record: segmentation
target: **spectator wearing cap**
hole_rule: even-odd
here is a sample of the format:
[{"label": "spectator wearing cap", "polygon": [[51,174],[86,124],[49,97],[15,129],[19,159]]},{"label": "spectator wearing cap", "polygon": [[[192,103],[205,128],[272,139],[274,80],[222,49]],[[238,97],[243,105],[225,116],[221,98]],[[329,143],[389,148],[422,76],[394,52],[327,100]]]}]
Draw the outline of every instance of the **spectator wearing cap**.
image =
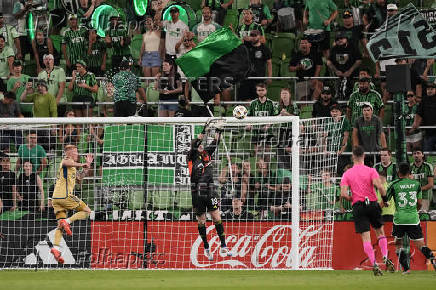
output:
[{"label": "spectator wearing cap", "polygon": [[[270,49],[265,45],[261,41],[261,32],[258,30],[253,30],[250,34],[250,41],[243,42],[247,48],[249,53],[249,57],[252,69],[248,74],[248,77],[272,77],[272,55]],[[260,80],[246,80],[241,82],[238,99],[243,100],[252,100],[256,98],[256,84]],[[271,83],[271,79],[267,79],[267,83]]]},{"label": "spectator wearing cap", "polygon": [[32,7],[33,0],[23,0],[21,1],[15,1],[12,13],[14,17],[17,21],[17,27],[16,29],[18,34],[19,40],[17,50],[16,58],[22,60],[26,54],[32,54],[32,49],[27,32],[28,34],[27,23],[27,17]]},{"label": "spectator wearing cap", "polygon": [[346,155],[341,155],[346,149],[347,151],[348,142],[352,129],[350,122],[347,118],[342,118],[342,111],[340,105],[337,103],[335,103],[330,106],[330,115],[332,118],[332,122],[327,124],[325,131],[325,138],[327,146],[327,151],[331,151],[338,147],[335,143],[338,139],[336,134],[332,135],[330,134],[333,132],[332,128],[335,128],[339,124],[341,124],[341,135],[339,149],[337,153],[338,157],[337,172],[338,176],[341,176],[346,165],[350,163],[350,158]]},{"label": "spectator wearing cap", "polygon": [[[21,113],[19,104],[17,102],[15,93],[11,92],[6,92],[3,99],[0,99],[0,118],[20,118],[25,117]],[[11,129],[13,130],[2,129],[0,132],[0,149],[4,151],[6,150],[10,153],[9,144],[13,143],[17,149],[23,142],[22,138],[22,134],[21,130],[17,130]]]},{"label": "spectator wearing cap", "polygon": [[[112,83],[114,88],[114,117],[126,117],[135,115],[136,111],[136,105],[137,101],[141,102],[146,102],[146,97],[145,92],[141,85],[139,78],[131,72],[131,67],[133,64],[133,60],[129,59],[123,59],[120,64],[120,72],[114,75],[112,79]],[[137,98],[137,92],[138,92],[141,98]]]},{"label": "spectator wearing cap", "polygon": [[[371,74],[370,76],[369,69],[366,67],[361,67],[359,71],[359,79],[364,78],[371,79]],[[353,93],[359,90],[359,81],[357,80],[354,84],[353,89]],[[376,90],[376,88],[375,84],[371,81],[370,80],[369,85],[371,90]]]},{"label": "spectator wearing cap", "polygon": [[165,41],[165,46],[166,54],[165,59],[169,59],[176,60],[176,50],[175,46],[180,40],[183,36],[186,31],[189,31],[189,27],[181,20],[179,18],[179,10],[176,6],[172,6],[170,9],[171,20],[163,20],[162,25],[166,32]]},{"label": "spectator wearing cap", "polygon": [[261,42],[265,44],[265,38],[264,31],[263,27],[255,22],[254,23],[253,16],[253,12],[249,9],[244,9],[242,13],[244,15],[243,16],[240,21],[239,25],[237,29],[237,36],[239,36],[244,43],[247,42],[251,42],[252,40],[251,32],[254,31],[260,31],[261,35]]},{"label": "spectator wearing cap", "polygon": [[[394,65],[398,64],[397,60],[394,58],[390,58],[392,59],[384,59],[376,62],[376,71],[375,78],[379,78],[381,79],[380,88],[381,86],[382,95],[384,103],[386,103],[391,97],[390,93],[387,91],[386,86],[386,67],[390,65]],[[396,4],[389,4],[386,6],[385,2],[384,4],[385,10],[384,15],[384,19],[382,23],[381,24],[385,23],[387,16],[391,17],[398,13]],[[376,3],[380,2],[380,9],[383,7],[381,3],[386,1],[379,1]],[[415,77],[411,78],[415,80]],[[407,61],[404,62],[407,63]]]},{"label": "spectator wearing cap", "polygon": [[379,152],[381,148],[387,148],[386,138],[382,127],[383,127],[381,119],[373,115],[373,105],[369,102],[364,102],[361,107],[362,112],[362,116],[358,117],[353,124],[353,130],[352,137],[353,147],[361,145],[368,154],[365,154],[365,165],[372,167],[375,163],[379,162],[379,155],[372,154],[370,153]]},{"label": "spectator wearing cap", "polygon": [[371,79],[363,77],[359,78],[359,90],[351,94],[347,104],[347,116],[353,125],[355,120],[362,115],[362,106],[365,102],[369,102],[372,106],[374,115],[378,115],[382,120],[384,115],[384,105],[380,94],[376,91],[370,88],[370,83]]},{"label": "spectator wearing cap", "polygon": [[[366,31],[371,33],[373,32],[381,26],[386,21],[388,9],[387,8],[386,0],[375,0],[375,3],[372,3],[369,7],[369,8],[364,11],[363,17],[363,21],[365,28]],[[397,6],[394,3],[395,7]]]},{"label": "spectator wearing cap", "polygon": [[330,25],[336,18],[338,14],[337,6],[333,0],[305,0],[305,8],[303,18],[303,24],[307,25],[308,29],[323,30],[324,38],[320,45],[320,49],[321,49],[325,58],[329,58],[330,40],[330,33],[331,29]]},{"label": "spectator wearing cap", "polygon": [[32,86],[30,82],[26,84],[26,89],[21,96],[21,102],[33,102],[33,117],[58,117],[55,97],[48,92],[48,86],[46,81],[41,79],[37,81],[37,90],[35,93]]},{"label": "spectator wearing cap", "polygon": [[[434,82],[432,82],[427,84],[427,94],[423,98],[417,109],[412,127],[409,131],[410,134],[414,133],[421,126],[436,126],[436,86]],[[436,129],[424,129],[425,134],[424,138],[424,142],[423,149],[425,152],[432,151],[436,151]]]},{"label": "spectator wearing cap", "polygon": [[321,96],[320,99],[315,102],[313,106],[312,117],[316,118],[323,117],[330,117],[330,108],[333,104],[337,104],[337,101],[333,99],[333,93],[331,87],[327,85],[324,85],[321,92]]},{"label": "spectator wearing cap", "polygon": [[20,45],[19,40],[20,42],[19,36],[15,27],[11,25],[7,24],[5,24],[4,19],[3,13],[0,12],[0,35],[3,35],[5,40],[5,46],[12,48],[15,52]]},{"label": "spectator wearing cap", "polygon": [[78,60],[76,63],[76,70],[73,71],[72,78],[71,82],[69,83],[68,90],[73,92],[72,102],[83,103],[87,104],[77,104],[73,105],[74,112],[77,117],[92,117],[93,109],[95,105],[95,100],[93,94],[97,93],[98,87],[95,75],[87,70],[87,66],[86,62],[82,60]]},{"label": "spectator wearing cap", "polygon": [[14,59],[15,54],[12,48],[8,46],[5,46],[5,37],[2,35],[0,35],[0,77],[8,77],[12,74],[13,70],[13,65]]},{"label": "spectator wearing cap", "polygon": [[352,91],[352,78],[357,77],[358,73],[357,69],[360,65],[362,61],[361,53],[359,52],[358,48],[354,47],[348,42],[348,38],[345,32],[338,32],[336,35],[336,45],[331,49],[329,58],[327,62],[327,65],[334,76],[341,77],[337,84],[337,88],[336,93],[338,99],[348,99]]},{"label": "spectator wearing cap", "polygon": [[66,72],[68,76],[70,76],[75,67],[76,62],[80,59],[85,59],[87,46],[86,47],[87,32],[85,28],[78,25],[77,15],[73,14],[68,16],[69,22],[69,27],[64,31],[62,39],[62,51],[64,58],[66,62]]},{"label": "spectator wearing cap", "polygon": [[232,6],[234,0],[226,1],[228,2],[224,3],[224,0],[202,0],[201,6],[202,8],[206,7],[210,8],[211,15],[213,15],[213,21],[219,24],[219,25],[223,25],[224,20],[227,12],[227,9]]},{"label": "spectator wearing cap", "polygon": [[104,76],[106,69],[106,60],[107,56],[106,49],[106,45],[103,39],[98,35],[96,30],[92,28],[89,31],[88,46],[87,53],[87,57],[88,71],[92,72],[97,76]]},{"label": "spectator wearing cap", "polygon": [[[28,75],[22,74],[23,65],[21,60],[15,60],[13,63],[13,72],[12,76],[8,79],[7,84],[7,89],[9,92],[13,92],[16,96],[18,104],[20,104],[21,97],[23,93],[26,89],[26,85],[30,78]],[[25,105],[21,104],[20,107],[21,111],[25,117],[32,117],[32,105]]]},{"label": "spectator wearing cap", "polygon": [[105,42],[108,48],[112,48],[112,69],[118,69],[118,68],[123,57],[130,57],[130,47],[131,39],[128,35],[127,30],[123,23],[121,21],[120,17],[116,11],[115,13],[110,16],[110,23],[108,27],[105,32]]},{"label": "spectator wearing cap", "polygon": [[318,99],[320,91],[320,87],[321,83],[315,79],[307,80],[303,79],[307,77],[311,78],[320,76],[320,73],[323,63],[321,55],[314,49],[312,49],[312,45],[307,38],[303,37],[299,43],[299,51],[294,55],[292,57],[289,64],[289,72],[296,72],[296,76],[299,78],[296,84],[296,96],[297,100],[305,100],[310,99],[314,100]]},{"label": "spectator wearing cap", "polygon": [[366,45],[368,41],[364,33],[364,25],[354,25],[353,12],[347,9],[343,12],[342,17],[343,21],[343,25],[338,27],[337,30],[339,32],[343,32],[348,38],[350,44],[359,49],[359,41],[362,46],[362,51],[365,56],[368,56],[368,51],[367,53]]},{"label": "spectator wearing cap", "polygon": [[56,98],[58,116],[64,116],[66,111],[66,106],[67,98],[64,94],[66,83],[66,78],[64,69],[58,66],[54,66],[54,56],[50,54],[47,54],[43,56],[44,69],[38,74],[38,79],[46,80],[48,87],[48,92]]},{"label": "spectator wearing cap", "polygon": [[43,31],[41,30],[37,30],[35,37],[32,41],[32,48],[34,56],[36,61],[37,67],[37,74],[39,74],[45,67],[43,60],[43,56],[49,54],[54,55],[55,49],[54,51],[53,44],[51,40],[51,39],[45,36]]}]

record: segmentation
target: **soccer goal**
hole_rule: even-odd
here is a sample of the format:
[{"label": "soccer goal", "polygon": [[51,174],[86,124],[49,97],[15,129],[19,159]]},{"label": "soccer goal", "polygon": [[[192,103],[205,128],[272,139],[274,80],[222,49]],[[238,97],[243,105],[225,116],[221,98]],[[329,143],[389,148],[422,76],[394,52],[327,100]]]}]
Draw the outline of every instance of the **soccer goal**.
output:
[{"label": "soccer goal", "polygon": [[[1,147],[4,153],[1,157],[2,212],[0,216],[0,267],[11,268],[156,269],[330,269],[332,264],[334,207],[338,196],[338,187],[329,188],[324,182],[336,173],[337,153],[341,140],[342,121],[325,118],[301,120],[297,117],[248,117],[242,120],[232,118],[66,118],[0,119]],[[209,261],[203,252],[203,243],[198,233],[196,217],[191,198],[190,175],[186,156],[191,148],[191,141],[202,133],[205,148],[219,135],[219,145],[211,158],[214,171],[214,185],[211,189],[219,202],[227,243],[231,256],[224,256],[219,252],[220,242],[208,213],[207,217],[207,236],[214,259]],[[74,194],[85,202],[92,211],[89,218],[71,223],[72,236],[63,235],[60,246],[64,264],[59,266],[50,252],[57,226],[50,199],[57,179],[63,172],[59,165],[64,157],[63,147],[72,143],[78,147],[80,163],[88,153],[94,154],[94,160],[84,178],[76,183]]]}]

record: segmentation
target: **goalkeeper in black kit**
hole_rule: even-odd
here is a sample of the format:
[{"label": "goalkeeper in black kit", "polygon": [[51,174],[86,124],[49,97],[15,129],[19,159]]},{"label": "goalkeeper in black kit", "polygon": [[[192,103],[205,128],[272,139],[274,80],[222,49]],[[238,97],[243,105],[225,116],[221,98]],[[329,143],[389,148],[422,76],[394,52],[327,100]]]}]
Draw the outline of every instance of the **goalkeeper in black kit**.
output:
[{"label": "goalkeeper in black kit", "polygon": [[219,199],[213,177],[214,172],[211,158],[218,146],[221,134],[220,129],[216,129],[215,139],[207,146],[205,133],[207,125],[198,138],[192,141],[191,149],[188,154],[187,158],[191,179],[191,186],[192,202],[198,223],[198,232],[204,244],[204,254],[210,261],[213,260],[213,255],[210,250],[206,230],[206,212],[209,212],[215,225],[215,228],[221,243],[220,253],[227,256],[232,256],[226,245],[224,229],[221,218],[221,214],[219,208]]}]

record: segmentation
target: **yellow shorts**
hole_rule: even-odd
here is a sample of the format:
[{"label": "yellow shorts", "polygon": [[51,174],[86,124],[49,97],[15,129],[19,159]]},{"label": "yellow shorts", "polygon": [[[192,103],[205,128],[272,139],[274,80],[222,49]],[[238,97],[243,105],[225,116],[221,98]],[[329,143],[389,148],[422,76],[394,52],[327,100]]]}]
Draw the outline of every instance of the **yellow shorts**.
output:
[{"label": "yellow shorts", "polygon": [[67,198],[61,199],[52,199],[52,203],[54,211],[55,214],[57,219],[62,219],[66,218],[66,211],[68,210],[83,211],[87,205],[79,198],[73,195],[69,195]]}]

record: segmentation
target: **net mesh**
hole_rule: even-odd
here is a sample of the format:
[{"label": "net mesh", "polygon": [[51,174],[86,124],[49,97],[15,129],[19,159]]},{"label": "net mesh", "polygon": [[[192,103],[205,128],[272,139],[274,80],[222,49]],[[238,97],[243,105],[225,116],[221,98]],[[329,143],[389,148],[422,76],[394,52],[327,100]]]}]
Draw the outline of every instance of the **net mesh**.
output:
[{"label": "net mesh", "polygon": [[[342,119],[321,118],[304,120],[290,119],[299,122],[299,197],[292,194],[292,150],[296,148],[292,140],[292,121],[271,122],[272,118],[241,122],[231,119],[211,121],[203,139],[205,147],[212,142],[218,131],[222,132],[218,148],[212,156],[214,188],[219,203],[230,256],[220,253],[220,242],[211,216],[207,214],[206,230],[213,261],[208,260],[204,253],[203,242],[198,233],[196,217],[192,204],[187,154],[191,148],[191,141],[203,131],[205,119],[192,123],[165,123],[158,120],[134,124],[72,122],[67,124],[47,125],[38,124],[24,125],[2,124],[1,144],[4,154],[1,164],[2,213],[0,217],[0,263],[2,267],[48,267],[162,269],[166,268],[189,269],[199,268],[216,269],[291,269],[293,261],[291,233],[296,229],[299,233],[299,269],[331,269],[333,237],[333,213],[340,189],[332,181],[336,170],[337,154],[341,140]],[[77,183],[73,194],[82,200],[93,210],[89,218],[71,223],[72,236],[63,235],[59,248],[65,261],[64,265],[59,265],[50,252],[57,224],[50,199],[64,155],[63,148],[67,144],[76,144],[82,163],[87,153],[92,153],[95,158],[87,175],[81,183]],[[297,203],[299,223],[292,223],[292,203]]]}]

